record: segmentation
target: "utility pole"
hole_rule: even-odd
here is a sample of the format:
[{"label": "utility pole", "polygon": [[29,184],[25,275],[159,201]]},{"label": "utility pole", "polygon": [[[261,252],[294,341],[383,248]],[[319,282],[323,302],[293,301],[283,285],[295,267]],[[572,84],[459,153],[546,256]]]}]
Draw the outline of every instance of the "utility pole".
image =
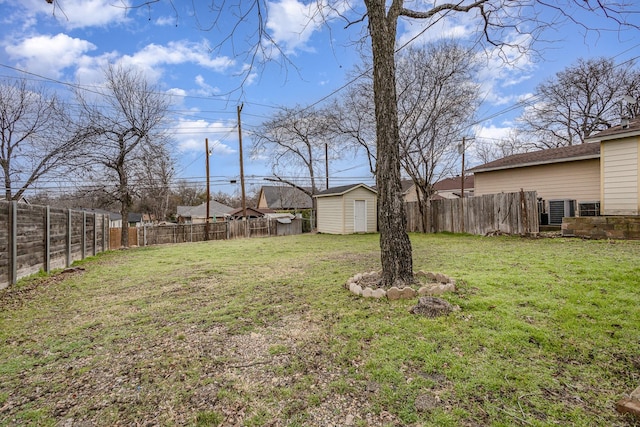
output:
[{"label": "utility pole", "polygon": [[329,168],[328,149],[328,145],[329,144],[325,143],[325,163],[326,183],[326,189],[330,188],[329,187]]},{"label": "utility pole", "polygon": [[205,240],[209,240],[209,223],[210,201],[210,177],[209,158],[210,154],[208,142],[208,138],[205,138],[206,158],[206,200],[205,229],[204,236]]},{"label": "utility pole", "polygon": [[241,187],[241,195],[243,214],[243,219],[246,220],[246,209],[245,186],[244,180],[243,159],[242,137],[241,122],[241,112],[243,108],[243,103],[237,107],[238,130],[239,142],[240,171]]}]

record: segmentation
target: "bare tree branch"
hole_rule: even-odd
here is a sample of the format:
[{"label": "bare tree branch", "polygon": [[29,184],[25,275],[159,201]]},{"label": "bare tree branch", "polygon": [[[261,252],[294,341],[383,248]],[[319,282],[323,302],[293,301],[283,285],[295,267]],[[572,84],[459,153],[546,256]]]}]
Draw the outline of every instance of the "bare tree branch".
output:
[{"label": "bare tree branch", "polygon": [[152,157],[157,161],[168,161],[163,145],[167,139],[161,128],[168,112],[168,99],[149,84],[142,75],[130,69],[111,66],[105,71],[106,85],[98,99],[88,99],[86,94],[78,92],[77,97],[81,105],[84,122],[82,136],[89,149],[85,154],[92,164],[99,168],[99,173],[106,177],[109,184],[102,187],[103,191],[120,204],[120,211],[123,218],[121,246],[128,246],[128,213],[138,192],[135,183],[136,174],[140,174],[140,165],[150,164],[147,157]]},{"label": "bare tree branch", "polygon": [[4,195],[7,200],[18,200],[39,180],[63,174],[73,165],[79,153],[78,149],[79,141],[73,137],[73,127],[65,107],[56,97],[49,94],[44,88],[28,86],[26,79],[0,81],[0,170],[3,176]]}]

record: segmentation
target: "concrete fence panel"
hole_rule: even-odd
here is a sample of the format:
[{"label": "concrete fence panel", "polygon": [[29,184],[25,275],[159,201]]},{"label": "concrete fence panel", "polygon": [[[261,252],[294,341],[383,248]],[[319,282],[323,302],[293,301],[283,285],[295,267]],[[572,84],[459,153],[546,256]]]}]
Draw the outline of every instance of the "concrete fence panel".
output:
[{"label": "concrete fence panel", "polygon": [[4,288],[17,282],[20,278],[42,271],[48,272],[54,269],[68,267],[72,262],[108,249],[107,237],[108,219],[106,215],[31,205],[14,202],[0,201],[0,280],[0,288]]}]

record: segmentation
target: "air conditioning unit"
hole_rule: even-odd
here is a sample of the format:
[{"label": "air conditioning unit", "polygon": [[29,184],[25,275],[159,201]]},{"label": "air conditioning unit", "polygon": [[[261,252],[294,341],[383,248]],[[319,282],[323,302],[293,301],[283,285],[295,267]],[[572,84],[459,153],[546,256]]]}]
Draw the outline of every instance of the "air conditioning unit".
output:
[{"label": "air conditioning unit", "polygon": [[549,200],[549,224],[554,225],[562,225],[562,217],[571,217],[575,216],[575,209],[576,201],[568,199],[562,199],[560,200]]},{"label": "air conditioning unit", "polygon": [[599,201],[595,202],[582,202],[578,204],[578,212],[580,217],[595,216],[600,216],[600,202]]}]

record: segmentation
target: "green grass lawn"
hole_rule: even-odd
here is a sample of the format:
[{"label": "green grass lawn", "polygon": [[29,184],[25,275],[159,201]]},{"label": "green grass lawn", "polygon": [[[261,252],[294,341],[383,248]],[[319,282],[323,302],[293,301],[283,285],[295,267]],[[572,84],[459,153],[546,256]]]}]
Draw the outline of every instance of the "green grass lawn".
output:
[{"label": "green grass lawn", "polygon": [[638,420],[616,413],[614,403],[640,385],[640,242],[412,234],[414,269],[443,273],[457,280],[458,291],[443,296],[462,310],[433,320],[408,313],[415,302],[366,299],[352,295],[342,286],[351,275],[379,269],[378,235],[331,236],[312,235],[160,246],[105,253],[81,263],[82,272],[29,279],[0,294],[0,425],[41,425],[356,426],[639,426]]}]

